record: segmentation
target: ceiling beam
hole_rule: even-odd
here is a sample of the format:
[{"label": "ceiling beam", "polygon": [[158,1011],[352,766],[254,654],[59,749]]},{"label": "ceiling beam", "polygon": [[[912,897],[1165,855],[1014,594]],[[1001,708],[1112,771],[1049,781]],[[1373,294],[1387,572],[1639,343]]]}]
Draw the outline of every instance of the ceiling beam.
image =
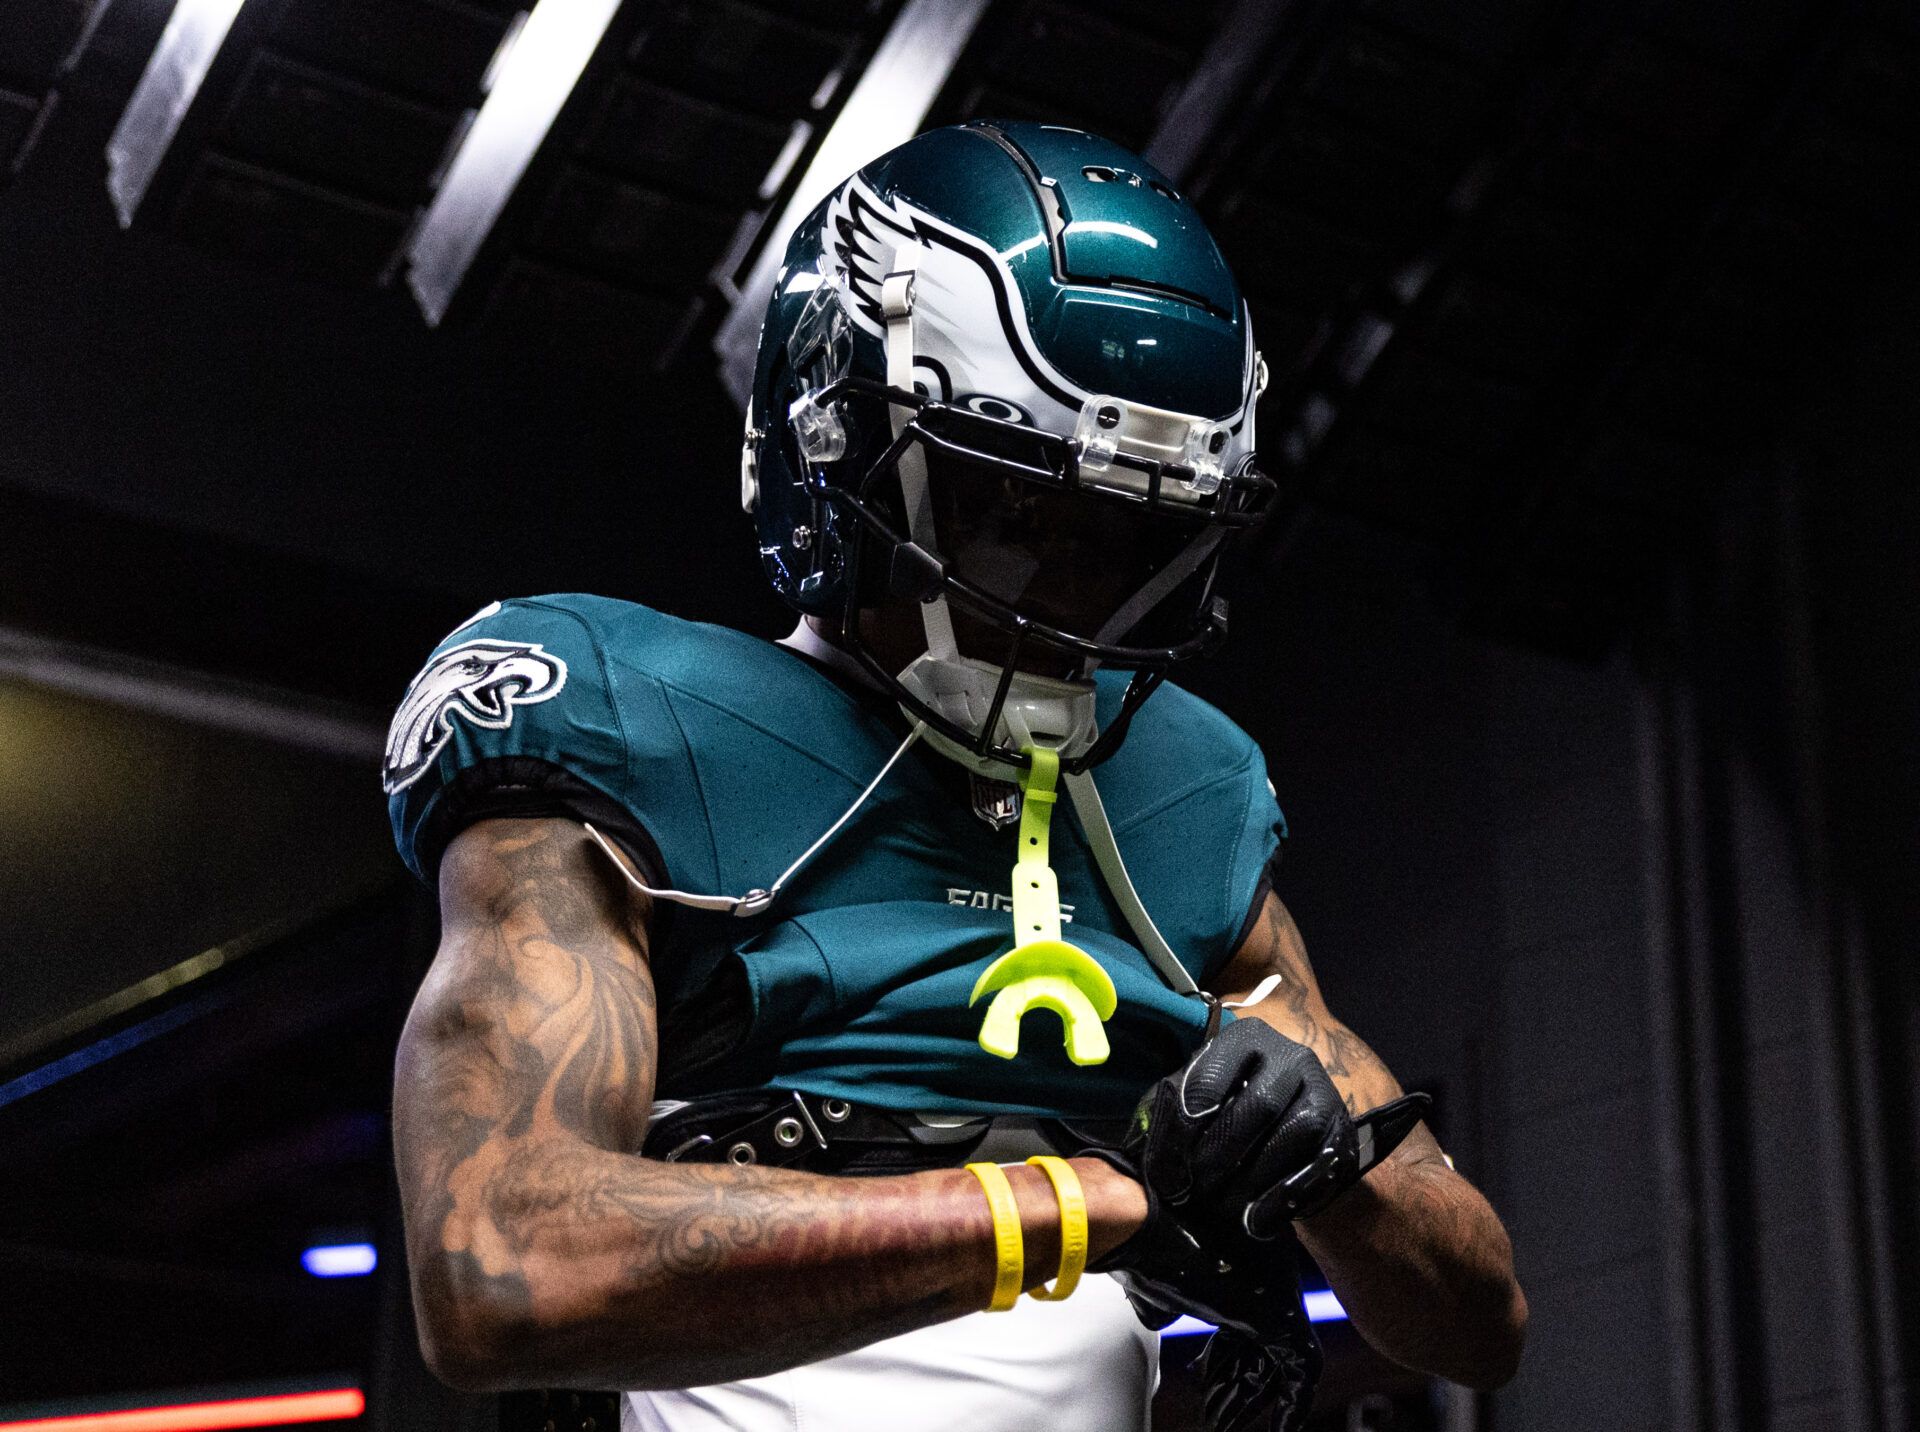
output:
[{"label": "ceiling beam", "polygon": [[446,316],[472,264],[541,147],[620,8],[621,0],[541,0],[518,26],[509,30],[483,83],[488,95],[469,129],[459,141],[435,196],[407,245],[407,282],[428,325],[437,326]]},{"label": "ceiling beam", "polygon": [[964,51],[986,9],[989,0],[908,0],[880,43],[784,207],[760,228],[760,251],[733,296],[733,308],[713,339],[724,385],[744,408],[751,385],[762,320],[791,231],[834,187],[868,161],[914,137]]},{"label": "ceiling beam", "polygon": [[1177,184],[1187,184],[1227,115],[1238,103],[1256,77],[1270,68],[1268,53],[1273,40],[1285,26],[1320,8],[1317,0],[1234,0],[1142,155]]},{"label": "ceiling beam", "polygon": [[121,227],[129,227],[240,11],[245,0],[179,0],[107,145],[107,188]]},{"label": "ceiling beam", "polygon": [[384,728],[379,719],[354,708],[308,696],[206,674],[0,626],[0,675],[39,687],[356,762],[377,763],[384,746]]}]

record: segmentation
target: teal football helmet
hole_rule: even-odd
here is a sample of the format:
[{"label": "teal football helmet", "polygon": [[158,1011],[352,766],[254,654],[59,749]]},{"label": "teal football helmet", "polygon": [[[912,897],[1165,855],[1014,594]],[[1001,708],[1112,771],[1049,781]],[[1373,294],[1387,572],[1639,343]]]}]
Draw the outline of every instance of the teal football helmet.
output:
[{"label": "teal football helmet", "polygon": [[[1226,634],[1226,607],[1215,586],[1224,540],[1265,517],[1275,486],[1254,465],[1254,410],[1266,377],[1237,284],[1193,206],[1139,156],[1080,130],[1030,123],[975,123],[927,132],[865,166],[831,193],[792,234],[762,328],[742,459],[743,502],[756,519],[766,575],[792,607],[839,624],[839,641],[955,759],[1004,778],[1033,743],[1058,749],[1068,771],[1085,769],[1114,750],[1130,717],[1175,662],[1214,647]],[[861,608],[908,600],[919,602],[928,648],[904,670],[889,670],[862,636]],[[1095,731],[1091,674],[1099,665],[1134,672],[1117,718]]]}]

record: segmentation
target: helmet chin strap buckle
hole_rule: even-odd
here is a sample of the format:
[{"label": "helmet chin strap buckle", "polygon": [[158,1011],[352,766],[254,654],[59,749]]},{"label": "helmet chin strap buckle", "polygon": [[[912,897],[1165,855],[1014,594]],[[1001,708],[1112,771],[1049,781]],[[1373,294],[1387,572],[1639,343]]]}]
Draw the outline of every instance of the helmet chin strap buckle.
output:
[{"label": "helmet chin strap buckle", "polygon": [[845,456],[848,444],[846,429],[837,403],[820,403],[818,391],[810,389],[795,399],[789,408],[788,423],[801,453],[808,461],[821,464],[838,461]]},{"label": "helmet chin strap buckle", "polygon": [[1221,457],[1233,440],[1230,424],[1105,395],[1086,398],[1077,419],[1073,439],[1082,473],[1100,484],[1143,498],[1151,491],[1146,473],[1114,465],[1121,452],[1151,462],[1177,466],[1189,474],[1166,493],[1176,500],[1196,500],[1216,494],[1224,479]]}]

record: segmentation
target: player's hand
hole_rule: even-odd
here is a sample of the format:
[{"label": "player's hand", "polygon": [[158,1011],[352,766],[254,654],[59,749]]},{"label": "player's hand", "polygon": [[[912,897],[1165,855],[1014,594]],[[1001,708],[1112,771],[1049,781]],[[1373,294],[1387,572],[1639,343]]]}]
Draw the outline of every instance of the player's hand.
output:
[{"label": "player's hand", "polygon": [[1148,1215],[1140,1230],[1111,1254],[1088,1266],[1115,1275],[1142,1323],[1160,1329],[1184,1313],[1216,1326],[1201,1366],[1209,1432],[1294,1432],[1307,1416],[1321,1364],[1321,1353],[1303,1308],[1292,1235],[1259,1243],[1242,1234],[1205,1240],[1158,1201],[1147,1188]]},{"label": "player's hand", "polygon": [[1142,1177],[1161,1201],[1208,1225],[1227,1224],[1262,1242],[1279,1236],[1290,1220],[1312,1216],[1359,1177],[1355,1127],[1341,1097],[1313,1051],[1255,1018],[1233,1021],[1201,1049],[1183,1070],[1157,1084],[1135,1117]]},{"label": "player's hand", "polygon": [[[1237,1020],[1202,1048],[1183,1069],[1158,1082],[1141,1102],[1123,1148],[1108,1157],[1143,1185],[1149,1208],[1140,1230],[1092,1267],[1121,1273],[1145,1319],[1160,1307],[1197,1316],[1242,1327],[1257,1338],[1265,1332],[1265,1304],[1297,1304],[1290,1236],[1281,1248],[1268,1247],[1290,1230],[1289,1219],[1313,1214],[1359,1173],[1355,1132],[1343,1103],[1313,1053],[1258,1020]],[[1275,1313],[1275,1332],[1291,1319]]]},{"label": "player's hand", "polygon": [[1196,1367],[1202,1387],[1205,1424],[1209,1432],[1287,1432],[1305,1422],[1320,1367],[1319,1344],[1311,1339],[1298,1347],[1265,1345],[1235,1330],[1223,1329],[1209,1337]]},{"label": "player's hand", "polygon": [[1261,1021],[1237,1020],[1202,1048],[1183,1069],[1159,1082],[1141,1103],[1124,1147],[1112,1160],[1141,1180],[1149,1207],[1141,1230],[1093,1267],[1115,1273],[1144,1323],[1158,1327],[1188,1313],[1222,1329],[1210,1342],[1203,1370],[1212,1432],[1236,1432],[1268,1423],[1290,1429],[1304,1420],[1321,1357],[1302,1305],[1291,1220],[1318,1212],[1363,1173],[1354,1121],[1314,1053]]}]

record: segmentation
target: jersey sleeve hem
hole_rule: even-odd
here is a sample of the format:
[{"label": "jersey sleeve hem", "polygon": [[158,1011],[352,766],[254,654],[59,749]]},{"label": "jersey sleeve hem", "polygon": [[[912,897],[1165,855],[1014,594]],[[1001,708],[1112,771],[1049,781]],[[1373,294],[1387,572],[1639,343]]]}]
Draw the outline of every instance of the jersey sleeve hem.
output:
[{"label": "jersey sleeve hem", "polygon": [[435,796],[413,841],[421,878],[432,884],[447,846],[465,828],[487,818],[563,818],[590,823],[621,847],[646,885],[670,886],[670,875],[653,836],[626,806],[598,787],[565,768],[536,756],[514,755],[487,758],[461,770]]}]

